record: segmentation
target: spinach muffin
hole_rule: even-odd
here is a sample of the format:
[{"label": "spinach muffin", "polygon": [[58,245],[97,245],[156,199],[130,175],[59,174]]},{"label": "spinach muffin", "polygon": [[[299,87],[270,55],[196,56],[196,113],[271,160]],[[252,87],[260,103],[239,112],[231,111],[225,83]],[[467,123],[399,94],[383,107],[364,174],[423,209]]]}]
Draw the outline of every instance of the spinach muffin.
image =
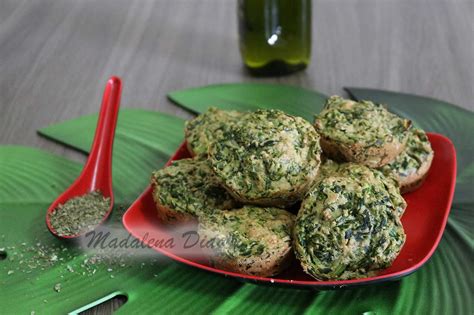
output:
[{"label": "spinach muffin", "polygon": [[323,179],[315,186],[303,201],[302,205],[297,217],[294,230],[294,247],[296,255],[305,271],[316,279],[323,280],[335,280],[361,278],[373,275],[376,271],[390,266],[398,255],[405,241],[406,237],[398,214],[393,210],[397,207],[392,200],[390,194],[377,175],[361,177],[356,174],[355,168],[365,168],[364,173],[369,174],[371,170],[361,165],[354,165],[343,172],[355,174],[351,176],[338,174]]},{"label": "spinach muffin", "polygon": [[183,159],[174,162],[169,166],[158,171],[153,172],[151,180],[153,191],[153,198],[155,202],[159,216],[163,222],[171,224],[189,222],[195,222],[198,217],[204,213],[212,212],[216,209],[229,209],[235,207],[237,203],[226,190],[222,187],[210,168],[207,160],[203,159]]},{"label": "spinach muffin", "polygon": [[342,164],[336,162],[330,159],[326,158],[321,162],[315,183],[315,184],[319,182],[325,178],[333,176],[336,174]]},{"label": "spinach muffin", "polygon": [[364,180],[378,185],[378,187],[384,188],[388,194],[389,201],[386,205],[388,210],[389,209],[400,217],[402,216],[407,206],[406,202],[400,193],[399,184],[395,177],[390,173],[384,174],[378,170],[369,168],[359,164],[351,163],[344,163],[339,165],[337,172],[337,176],[347,177],[357,179],[364,179]]},{"label": "spinach muffin", "polygon": [[375,183],[375,182],[381,187],[383,186],[387,192],[393,205],[393,211],[400,217],[402,216],[407,206],[406,202],[400,194],[400,189],[398,181],[394,175],[390,172],[383,173],[378,170],[369,168],[360,164],[350,163],[337,163],[328,159],[321,164],[317,178],[316,184],[326,178],[334,176],[356,178],[365,178]]},{"label": "spinach muffin", "polygon": [[223,133],[220,140],[210,144],[209,157],[212,168],[222,183],[237,200],[252,204],[272,206],[285,206],[300,200],[309,189],[314,181],[318,171],[321,150],[318,135],[310,123],[301,118],[288,115],[278,110],[258,110],[258,111],[242,115],[238,124],[230,125]]},{"label": "spinach muffin", "polygon": [[324,152],[330,158],[340,162],[355,162],[375,168],[380,167],[392,161],[405,147],[411,122],[387,111],[384,106],[367,101],[356,102],[344,99],[338,96],[333,96],[328,99],[322,112],[315,117],[314,126],[321,136],[321,145]]},{"label": "spinach muffin", "polygon": [[387,174],[392,172],[397,179],[400,185],[400,189],[402,193],[413,191],[420,187],[427,175],[431,165],[434,155],[430,142],[425,132],[418,128],[413,128],[410,132],[406,147],[402,153],[393,161],[382,167],[382,171]]},{"label": "spinach muffin", "polygon": [[242,113],[235,111],[226,111],[211,107],[207,111],[191,120],[187,121],[185,125],[185,138],[187,142],[187,146],[188,150],[192,156],[203,155],[207,155],[208,151],[209,143],[218,139],[222,133],[222,128],[238,120]]},{"label": "spinach muffin", "polygon": [[230,211],[220,211],[201,217],[198,232],[200,237],[211,241],[205,250],[214,266],[223,269],[239,273],[266,277],[276,275],[289,265],[292,255],[291,244],[292,246],[291,233],[294,223],[294,215],[284,210],[276,208],[261,208],[253,206],[246,206],[242,208]]}]

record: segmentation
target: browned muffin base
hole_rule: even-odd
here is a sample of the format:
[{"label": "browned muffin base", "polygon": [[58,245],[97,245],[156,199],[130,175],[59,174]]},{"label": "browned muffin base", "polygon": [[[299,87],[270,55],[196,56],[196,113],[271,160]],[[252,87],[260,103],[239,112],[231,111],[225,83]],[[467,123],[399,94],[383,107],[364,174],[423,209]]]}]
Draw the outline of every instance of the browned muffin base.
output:
[{"label": "browned muffin base", "polygon": [[347,145],[337,144],[327,137],[321,135],[320,144],[325,155],[338,162],[352,162],[362,164],[373,168],[377,168],[387,164],[394,160],[398,154],[402,152],[406,145],[398,142],[387,143],[382,148],[374,147],[366,148],[358,143],[351,145]]}]

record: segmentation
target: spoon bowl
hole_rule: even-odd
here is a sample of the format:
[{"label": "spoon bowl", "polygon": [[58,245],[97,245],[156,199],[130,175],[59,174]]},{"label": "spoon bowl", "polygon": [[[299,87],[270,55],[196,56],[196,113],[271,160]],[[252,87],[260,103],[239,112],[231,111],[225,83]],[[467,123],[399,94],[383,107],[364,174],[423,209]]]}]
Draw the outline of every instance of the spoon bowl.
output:
[{"label": "spoon bowl", "polygon": [[47,227],[51,233],[57,237],[70,239],[79,237],[82,234],[70,235],[62,235],[58,234],[55,228],[51,225],[50,216],[58,206],[65,203],[72,198],[81,196],[98,190],[105,198],[109,198],[110,204],[107,212],[98,224],[99,225],[107,219],[111,212],[113,207],[114,201],[112,182],[112,153],[115,130],[119,110],[122,84],[120,78],[116,77],[111,77],[107,82],[104,92],[96,130],[89,156],[85,165],[80,175],[50,206],[47,211],[46,220]]}]

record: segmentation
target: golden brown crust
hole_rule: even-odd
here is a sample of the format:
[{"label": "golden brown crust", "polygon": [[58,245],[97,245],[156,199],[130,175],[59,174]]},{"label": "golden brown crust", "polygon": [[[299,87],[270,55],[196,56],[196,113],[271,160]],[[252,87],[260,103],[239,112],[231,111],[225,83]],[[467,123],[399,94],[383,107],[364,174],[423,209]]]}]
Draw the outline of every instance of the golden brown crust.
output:
[{"label": "golden brown crust", "polygon": [[223,259],[217,256],[212,257],[211,262],[216,268],[238,273],[264,277],[270,277],[279,274],[289,266],[293,260],[294,256],[292,247],[289,247],[282,256],[274,256],[253,258],[249,259],[235,260]]},{"label": "golden brown crust", "polygon": [[321,147],[323,151],[324,155],[335,161],[339,162],[343,162],[347,161],[347,158],[345,154],[340,150],[338,146],[333,143],[326,137],[322,135],[321,134],[320,143]]},{"label": "golden brown crust", "polygon": [[387,164],[396,158],[396,156],[402,152],[405,147],[405,143],[401,143],[397,141],[385,143],[383,147],[374,147],[366,148],[357,143],[350,145],[344,145],[335,143],[325,136],[321,136],[320,143],[324,153],[326,155],[332,159],[339,162],[352,162],[362,164],[373,168],[377,168]]},{"label": "golden brown crust", "polygon": [[211,213],[208,217],[200,217],[199,233],[203,239],[212,240],[211,246],[204,247],[203,251],[209,258],[211,263],[218,268],[244,274],[263,276],[271,276],[280,272],[290,264],[292,255],[291,237],[295,216],[285,210],[274,208],[263,208],[252,206],[244,206],[243,208]]},{"label": "golden brown crust", "polygon": [[421,186],[426,178],[426,175],[417,180],[413,181],[402,186],[400,186],[400,190],[401,194],[404,194],[415,191],[416,190]]}]

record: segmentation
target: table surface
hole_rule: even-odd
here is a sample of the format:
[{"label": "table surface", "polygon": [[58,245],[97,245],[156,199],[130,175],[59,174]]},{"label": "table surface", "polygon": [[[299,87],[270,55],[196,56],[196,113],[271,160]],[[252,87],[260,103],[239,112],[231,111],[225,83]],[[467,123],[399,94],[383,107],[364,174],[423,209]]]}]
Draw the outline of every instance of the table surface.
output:
[{"label": "table surface", "polygon": [[[320,91],[326,94],[344,94],[342,86],[371,87],[431,96],[474,111],[474,0],[313,0],[313,51],[311,65],[306,71],[288,76],[269,78],[253,78],[243,68],[238,49],[236,18],[236,3],[232,0],[157,0],[103,0],[99,1],[53,0],[20,1],[16,0],[1,0],[0,5],[0,144],[18,144],[38,147],[77,160],[84,160],[83,156],[39,137],[35,130],[46,125],[98,111],[104,84],[110,75],[119,75],[124,81],[122,106],[155,109],[185,117],[191,117],[166,99],[166,94],[173,90],[222,82],[273,82],[296,85]],[[91,313],[108,313],[120,305],[120,300],[104,305]]]}]

